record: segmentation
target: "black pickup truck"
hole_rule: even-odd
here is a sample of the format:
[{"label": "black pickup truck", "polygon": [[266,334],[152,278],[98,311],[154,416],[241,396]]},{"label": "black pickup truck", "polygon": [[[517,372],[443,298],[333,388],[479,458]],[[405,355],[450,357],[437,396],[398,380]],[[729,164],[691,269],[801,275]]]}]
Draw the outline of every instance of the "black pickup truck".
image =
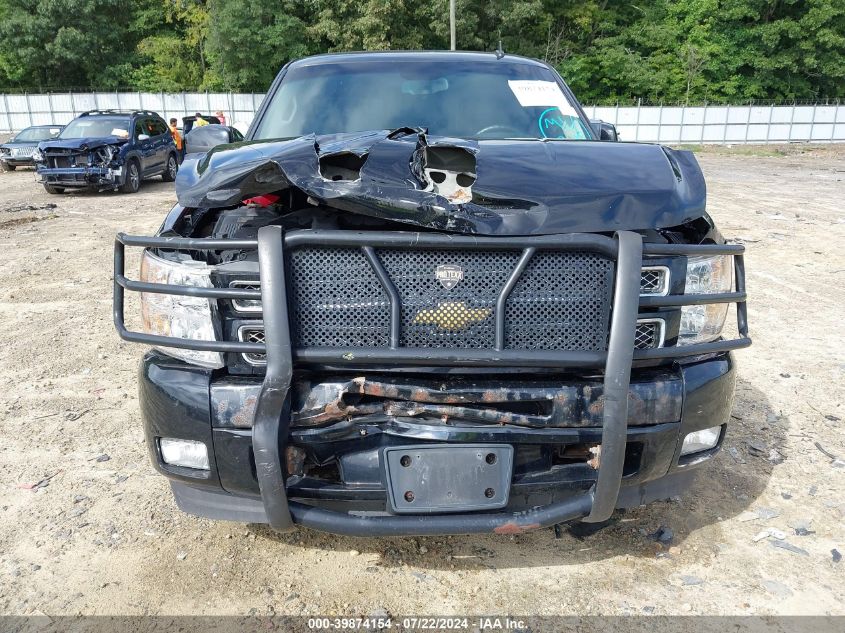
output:
[{"label": "black pickup truck", "polygon": [[[170,480],[177,503],[184,511],[212,518],[262,523],[284,531],[298,524],[330,532],[366,536],[489,532],[512,534],[571,521],[604,522],[616,510],[678,494],[720,447],[731,411],[736,371],[731,351],[749,346],[742,245],[726,243],[705,211],[705,181],[693,154],[653,144],[617,142],[613,126],[589,120],[562,78],[545,63],[497,53],[388,53],[325,55],[291,62],[277,76],[243,143],[220,146],[184,161],[175,184],[178,200],[155,237],[118,235],[115,244],[114,319],[121,337],[155,347],[140,362],[140,405],[153,463]],[[143,332],[127,330],[123,315],[125,291],[141,292]],[[125,247],[143,247],[140,279],[125,276]],[[735,303],[737,336],[722,335],[730,305]]]}]

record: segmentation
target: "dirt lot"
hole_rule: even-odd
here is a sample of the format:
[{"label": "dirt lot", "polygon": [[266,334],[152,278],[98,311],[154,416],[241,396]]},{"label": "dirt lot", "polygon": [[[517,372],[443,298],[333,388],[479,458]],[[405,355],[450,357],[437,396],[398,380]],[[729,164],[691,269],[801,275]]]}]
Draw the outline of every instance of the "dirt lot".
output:
[{"label": "dirt lot", "polygon": [[[845,331],[842,322],[845,311],[845,149],[736,150],[702,152],[700,158],[710,186],[710,209],[725,235],[746,242],[753,348],[739,353],[740,380],[726,448],[700,475],[693,491],[682,499],[633,510],[601,533],[581,539],[567,533],[557,541],[550,530],[515,537],[481,536],[376,540],[333,537],[305,530],[279,537],[262,528],[199,520],[177,512],[165,480],[149,464],[139,419],[135,371],[143,348],[121,342],[112,329],[110,312],[112,239],[115,232],[151,233],[175,200],[172,184],[148,181],[137,195],[102,194],[46,195],[29,170],[0,174],[0,423],[0,614],[101,614],[448,614],[452,613],[573,614],[845,614],[845,564],[833,550],[845,554]],[[754,537],[771,527],[785,539]],[[665,543],[653,536],[662,526]]]}]

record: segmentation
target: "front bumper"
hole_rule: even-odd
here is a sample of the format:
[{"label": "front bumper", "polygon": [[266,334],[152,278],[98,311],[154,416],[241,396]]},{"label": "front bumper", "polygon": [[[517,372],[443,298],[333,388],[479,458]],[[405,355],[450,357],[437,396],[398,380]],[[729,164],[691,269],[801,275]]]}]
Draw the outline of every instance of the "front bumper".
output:
[{"label": "front bumper", "polygon": [[[601,426],[568,426],[542,429],[492,424],[453,426],[402,418],[381,421],[333,423],[323,427],[292,427],[285,445],[299,449],[310,461],[333,462],[339,466],[333,478],[286,473],[285,494],[305,521],[319,517],[323,530],[353,534],[371,533],[373,526],[347,525],[334,519],[347,513],[386,512],[386,494],[379,457],[383,448],[425,443],[474,444],[511,444],[515,449],[516,463],[506,513],[517,515],[538,507],[564,506],[576,515],[553,521],[558,522],[589,513],[588,492],[597,482],[597,472],[585,462],[554,463],[558,447],[597,444],[603,439]],[[211,518],[262,523],[270,522],[262,504],[253,448],[254,437],[248,409],[260,386],[259,378],[227,378],[151,351],[142,361],[140,374],[141,402],[146,437],[156,469],[171,479],[177,503],[183,511]],[[729,352],[693,362],[678,363],[666,371],[634,370],[628,402],[637,404],[629,409],[621,487],[614,508],[629,507],[677,494],[690,482],[693,469],[710,459],[722,445],[705,452],[681,457],[681,444],[687,433],[728,423],[735,384],[735,365]],[[201,441],[209,448],[210,470],[203,474],[163,463],[158,447],[161,436]],[[449,531],[450,516],[444,516],[437,532]],[[404,533],[415,533],[421,527],[402,523]],[[245,406],[248,415],[238,417]]]},{"label": "front bumper", "polygon": [[[724,423],[729,413],[733,382],[728,351],[748,346],[742,246],[733,245],[642,244],[640,235],[622,231],[614,238],[582,234],[509,239],[453,235],[334,231],[295,231],[283,236],[280,227],[262,227],[257,241],[118,237],[115,248],[115,324],[123,339],[157,345],[226,352],[267,354],[266,372],[252,412],[252,429],[220,433],[212,424],[209,383],[201,388],[183,379],[187,373],[203,371],[182,366],[171,380],[162,381],[170,395],[158,400],[142,390],[142,401],[153,451],[158,452],[156,438],[171,430],[157,427],[160,410],[184,427],[171,437],[202,440],[210,449],[210,470],[199,475],[158,464],[168,476],[200,489],[231,490],[260,500],[268,524],[283,531],[297,523],[337,533],[369,536],[487,532],[514,533],[577,519],[595,522],[606,520],[619,503],[621,488],[651,482],[700,462],[704,455],[688,461],[679,459],[679,442],[687,432]],[[315,365],[381,367],[395,365],[454,368],[506,366],[564,371],[597,370],[603,377],[602,426],[590,429],[427,429],[418,424],[401,425],[399,419],[387,429],[355,429],[363,435],[392,438],[413,436],[435,442],[492,441],[543,445],[590,441],[601,445],[601,463],[593,476],[569,472],[560,481],[530,480],[512,482],[519,504],[501,511],[442,515],[362,515],[366,500],[383,509],[384,492],[363,484],[344,490],[323,485],[309,487],[292,475],[290,447],[300,442],[333,442],[333,435],[304,439],[290,424],[290,389],[295,366]],[[519,352],[501,348],[479,350],[411,349],[398,346],[398,304],[393,303],[390,349],[292,348],[285,281],[284,249],[311,242],[371,250],[375,247],[505,249],[522,248],[525,262],[538,250],[594,249],[617,261],[608,349],[604,352],[539,351]],[[194,341],[129,332],[123,323],[123,290],[262,301],[266,344],[225,341]],[[226,288],[192,288],[132,281],[124,276],[124,245],[171,249],[258,249],[261,291]],[[699,401],[690,393],[683,393],[683,408],[702,425],[680,421],[629,429],[628,394],[633,362],[679,359],[675,367],[698,366],[694,359],[724,364],[721,378],[713,380],[721,401],[711,394]],[[681,347],[667,347],[633,352],[634,334],[639,308],[737,302],[737,321],[741,338]],[[643,253],[662,255],[734,254],[736,292],[705,295],[672,295],[640,298],[639,289]],[[241,473],[254,469],[255,484],[237,491],[238,483],[225,480],[231,465]],[[501,330],[503,298],[521,274],[517,266],[504,288],[494,317]],[[642,446],[638,467],[631,471],[631,446]],[[542,495],[544,505],[537,505],[534,495]],[[142,389],[153,383],[142,378]]]},{"label": "front bumper", "polygon": [[0,156],[0,162],[10,166],[18,167],[23,166],[27,166],[31,167],[35,166],[35,161],[30,158],[4,156]]},{"label": "front bumper", "polygon": [[39,167],[37,171],[38,181],[43,184],[66,188],[82,188],[94,186],[107,187],[116,187],[122,185],[123,172],[122,168],[94,167],[50,168]]}]

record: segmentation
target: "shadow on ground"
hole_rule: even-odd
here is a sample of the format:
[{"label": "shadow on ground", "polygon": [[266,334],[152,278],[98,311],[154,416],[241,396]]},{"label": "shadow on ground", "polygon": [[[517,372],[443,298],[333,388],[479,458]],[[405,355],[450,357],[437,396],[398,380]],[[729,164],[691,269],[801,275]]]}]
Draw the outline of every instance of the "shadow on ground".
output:
[{"label": "shadow on ground", "polygon": [[[129,196],[131,200],[132,194],[125,194],[118,191],[111,190],[105,191],[99,191],[95,188],[66,188],[62,193],[51,196],[51,200],[55,199],[56,202],[60,202],[64,196],[71,196],[75,198],[96,198],[104,196]],[[140,187],[139,192],[150,191],[160,191],[168,188],[173,189],[174,185],[173,182],[162,181],[160,177],[156,176],[149,179],[142,180]],[[42,184],[37,182],[33,182],[34,187],[43,188]],[[36,172],[31,170],[33,174]]]},{"label": "shadow on ground", "polygon": [[[772,409],[765,394],[739,378],[732,415],[723,449],[714,459],[699,468],[697,477],[690,489],[680,497],[615,514],[609,525],[596,533],[577,536],[577,526],[563,526],[561,537],[556,539],[554,529],[545,529],[518,536],[479,535],[375,539],[335,536],[301,528],[290,534],[277,534],[265,526],[255,525],[249,527],[259,538],[309,549],[349,550],[379,555],[382,568],[410,564],[429,569],[517,568],[561,564],[573,565],[624,555],[650,558],[666,555],[670,548],[681,544],[693,532],[736,515],[750,508],[766,487],[783,449],[789,421]],[[750,449],[748,442],[759,443],[761,437],[765,438],[766,454]],[[768,451],[774,451],[774,461],[770,460]]]}]

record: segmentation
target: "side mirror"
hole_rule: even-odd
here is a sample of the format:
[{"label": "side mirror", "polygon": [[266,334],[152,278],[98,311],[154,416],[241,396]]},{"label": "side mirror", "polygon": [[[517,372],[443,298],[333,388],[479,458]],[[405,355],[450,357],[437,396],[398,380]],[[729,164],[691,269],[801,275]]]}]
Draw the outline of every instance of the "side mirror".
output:
[{"label": "side mirror", "polygon": [[146,134],[139,134],[137,138],[137,140],[141,141],[145,141],[150,139],[150,136]]},{"label": "side mirror", "polygon": [[230,132],[227,126],[216,124],[209,124],[209,125],[193,128],[185,137],[185,147],[187,153],[206,153],[218,145],[226,144],[230,143]]},{"label": "side mirror", "polygon": [[605,141],[618,141],[618,134],[614,125],[600,120],[591,120],[590,123],[593,131],[598,140]]}]

